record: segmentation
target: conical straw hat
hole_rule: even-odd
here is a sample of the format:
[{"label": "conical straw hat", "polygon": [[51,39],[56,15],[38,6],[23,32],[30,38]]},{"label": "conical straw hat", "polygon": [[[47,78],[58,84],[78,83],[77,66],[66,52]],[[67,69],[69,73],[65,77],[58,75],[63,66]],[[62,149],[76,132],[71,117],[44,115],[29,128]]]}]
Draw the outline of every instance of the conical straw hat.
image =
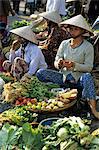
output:
[{"label": "conical straw hat", "polygon": [[38,44],[38,42],[36,38],[35,33],[33,33],[32,28],[31,30],[30,26],[25,26],[23,27],[17,28],[10,31],[10,32],[15,34],[27,40],[36,44]]},{"label": "conical straw hat", "polygon": [[85,30],[91,34],[92,36],[93,34],[92,29],[91,28],[85,19],[82,15],[78,15],[76,16],[75,16],[60,23],[62,25],[68,25],[66,26],[71,25],[76,26],[81,28]]},{"label": "conical straw hat", "polygon": [[47,11],[47,12],[40,13],[39,16],[43,17],[49,20],[58,24],[62,21],[61,17],[58,13],[57,11],[53,11],[51,12]]}]

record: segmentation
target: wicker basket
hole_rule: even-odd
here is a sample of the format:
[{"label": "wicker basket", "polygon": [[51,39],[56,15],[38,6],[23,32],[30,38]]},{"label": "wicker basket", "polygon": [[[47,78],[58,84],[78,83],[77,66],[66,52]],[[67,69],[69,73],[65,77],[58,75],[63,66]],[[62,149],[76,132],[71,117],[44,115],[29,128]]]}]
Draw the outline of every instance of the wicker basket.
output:
[{"label": "wicker basket", "polygon": [[78,100],[73,100],[73,101],[65,105],[64,106],[64,107],[56,109],[44,109],[40,110],[34,109],[35,110],[31,109],[30,110],[36,113],[47,113],[45,112],[51,113],[56,112],[60,112],[69,108],[73,106],[77,101]]}]

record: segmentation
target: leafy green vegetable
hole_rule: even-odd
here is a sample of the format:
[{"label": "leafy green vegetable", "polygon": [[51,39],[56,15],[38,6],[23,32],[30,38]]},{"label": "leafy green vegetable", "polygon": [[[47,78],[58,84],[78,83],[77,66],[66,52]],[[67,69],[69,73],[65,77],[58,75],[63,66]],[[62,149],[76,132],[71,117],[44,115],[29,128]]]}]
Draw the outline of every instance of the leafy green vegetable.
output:
[{"label": "leafy green vegetable", "polygon": [[60,140],[62,141],[66,140],[66,139],[68,135],[68,130],[66,128],[62,127],[62,129],[61,127],[57,133],[58,138],[62,139]]},{"label": "leafy green vegetable", "polygon": [[33,129],[32,126],[27,123],[26,122],[23,126],[22,137],[23,143],[26,147],[28,150],[39,150],[42,148],[43,142],[42,144],[42,139],[41,130],[37,129]]},{"label": "leafy green vegetable", "polygon": [[15,80],[10,76],[7,75],[3,73],[0,73],[0,77],[6,82],[4,83],[13,82]]},{"label": "leafy green vegetable", "polygon": [[[25,82],[21,83],[23,87],[27,89],[27,92],[30,98],[37,98],[38,101],[41,100],[48,98],[48,99],[51,98],[52,98],[56,95],[54,93],[49,90],[53,87],[59,86],[55,84],[49,85],[45,83],[41,82],[37,79],[38,78],[34,76],[30,79],[27,79],[25,83],[23,83]],[[24,94],[26,94],[26,92],[25,92],[23,93],[23,96],[27,96],[25,95]]]},{"label": "leafy green vegetable", "polygon": [[7,122],[9,120],[11,122],[17,125],[22,126],[25,122],[29,121],[27,122],[32,122],[37,120],[37,114],[36,114],[32,112],[27,109],[29,107],[27,106],[19,106],[15,107],[15,108],[4,111],[1,115],[2,117],[2,119],[3,121],[3,117],[5,121],[7,118]]},{"label": "leafy green vegetable", "polygon": [[46,136],[43,136],[44,138],[45,147],[47,145],[48,148],[51,149],[51,147],[62,150],[83,150],[88,149],[88,150],[92,148],[92,147],[96,147],[96,149],[94,150],[97,150],[97,147],[99,147],[99,138],[97,138],[90,134],[89,129],[90,129],[81,118],[72,116],[74,117],[72,117],[66,118],[68,117],[62,118],[60,119],[54,122],[53,122],[51,126],[43,127],[42,129],[43,134],[45,133]]},{"label": "leafy green vegetable", "polygon": [[22,128],[19,128],[15,126],[10,126],[9,124],[5,124],[0,131],[0,149],[3,150],[12,150],[12,147],[16,145],[17,143],[18,145],[18,141],[22,133]]},{"label": "leafy green vegetable", "polygon": [[7,123],[7,124],[4,125],[0,131],[0,150],[14,150],[14,148],[17,148],[17,150],[41,150],[43,146],[42,138],[42,134],[41,129],[40,131],[37,127],[37,129],[33,129],[31,125],[29,123],[25,123],[23,126],[18,128],[17,126],[14,126]]},{"label": "leafy green vegetable", "polygon": [[15,21],[12,25],[12,29],[18,28],[21,27],[30,25],[30,22],[26,21],[27,20],[24,20],[20,21]]}]

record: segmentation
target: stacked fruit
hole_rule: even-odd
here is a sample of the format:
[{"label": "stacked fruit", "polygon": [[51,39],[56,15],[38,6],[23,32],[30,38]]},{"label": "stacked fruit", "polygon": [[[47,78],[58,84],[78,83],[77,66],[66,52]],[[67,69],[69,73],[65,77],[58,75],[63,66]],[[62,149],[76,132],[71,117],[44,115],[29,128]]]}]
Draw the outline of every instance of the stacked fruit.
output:
[{"label": "stacked fruit", "polygon": [[17,98],[17,99],[15,103],[15,105],[21,105],[19,106],[24,105],[28,105],[37,104],[37,99],[35,98],[28,98],[24,97],[21,97]]},{"label": "stacked fruit", "polygon": [[77,97],[78,92],[77,89],[74,89],[70,90],[66,92],[60,92],[58,96],[59,100],[65,103],[67,103],[71,102],[71,101],[76,99]]},{"label": "stacked fruit", "polygon": [[35,98],[27,98],[23,97],[17,98],[16,103],[14,104],[19,105],[28,105],[30,109],[35,110],[56,110],[60,108],[64,108],[67,104],[74,100],[75,100],[75,99],[77,96],[77,90],[75,89],[71,89],[73,90],[70,90],[66,92],[60,92],[56,97],[48,99],[38,100]]}]

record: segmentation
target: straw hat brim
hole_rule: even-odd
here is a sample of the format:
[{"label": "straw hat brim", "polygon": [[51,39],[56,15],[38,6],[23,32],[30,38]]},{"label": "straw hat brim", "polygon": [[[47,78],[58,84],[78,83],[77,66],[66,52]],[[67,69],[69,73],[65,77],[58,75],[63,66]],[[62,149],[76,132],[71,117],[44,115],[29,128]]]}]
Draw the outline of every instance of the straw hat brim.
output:
[{"label": "straw hat brim", "polygon": [[51,12],[47,11],[47,12],[40,13],[39,16],[40,16],[53,22],[58,24],[62,21],[61,17],[58,13],[57,11],[53,11]]},{"label": "straw hat brim", "polygon": [[93,35],[93,32],[91,28],[85,19],[82,15],[78,15],[76,16],[75,16],[71,18],[60,23],[60,25],[67,25],[67,27],[70,25],[78,27],[85,30],[87,32],[91,35]]},{"label": "straw hat brim", "polygon": [[10,32],[19,36],[33,43],[38,44],[38,42],[36,38],[35,33],[33,33],[32,28],[31,30],[30,26],[26,26],[18,28],[17,28],[10,31]]}]

